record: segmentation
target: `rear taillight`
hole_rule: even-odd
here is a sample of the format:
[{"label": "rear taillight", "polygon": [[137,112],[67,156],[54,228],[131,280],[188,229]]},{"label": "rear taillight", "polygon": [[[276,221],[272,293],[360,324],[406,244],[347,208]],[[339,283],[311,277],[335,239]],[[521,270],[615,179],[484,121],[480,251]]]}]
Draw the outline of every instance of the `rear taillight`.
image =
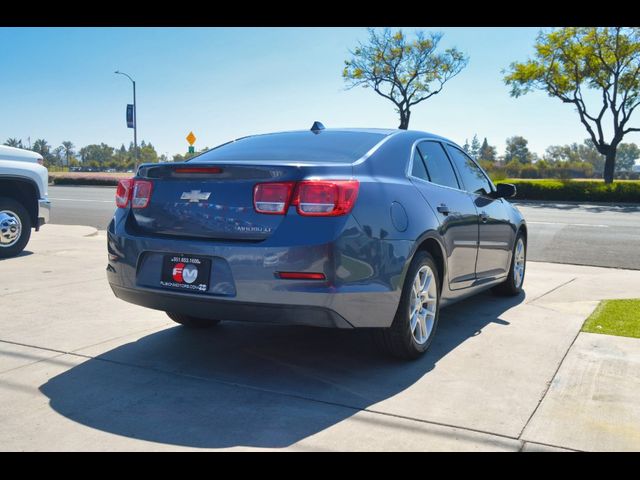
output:
[{"label": "rear taillight", "polygon": [[358,180],[308,180],[299,182],[259,183],[254,188],[254,206],[257,213],[286,215],[289,205],[296,206],[298,214],[304,216],[338,216],[348,214],[352,209],[358,196],[359,184]]},{"label": "rear taillight", "polygon": [[119,180],[117,187],[116,194],[116,204],[118,208],[127,208],[130,199],[133,183],[133,179],[123,179]]},{"label": "rear taillight", "polygon": [[294,182],[282,182],[278,183],[261,183],[254,186],[254,207],[257,213],[274,214],[286,214],[290,201],[293,188],[295,184]]},{"label": "rear taillight", "polygon": [[145,208],[149,203],[153,186],[152,182],[145,180],[123,179],[118,182],[116,193],[116,204],[118,208],[126,208],[131,203],[132,208],[137,209]]},{"label": "rear taillight", "polygon": [[338,216],[347,214],[351,211],[357,198],[360,183],[356,180],[337,180],[335,181],[313,180],[311,181],[303,181],[298,183],[292,204],[296,206],[298,214],[305,216]]},{"label": "rear taillight", "polygon": [[137,209],[145,208],[149,203],[152,191],[152,182],[144,180],[135,180],[134,183],[131,201],[132,208]]}]

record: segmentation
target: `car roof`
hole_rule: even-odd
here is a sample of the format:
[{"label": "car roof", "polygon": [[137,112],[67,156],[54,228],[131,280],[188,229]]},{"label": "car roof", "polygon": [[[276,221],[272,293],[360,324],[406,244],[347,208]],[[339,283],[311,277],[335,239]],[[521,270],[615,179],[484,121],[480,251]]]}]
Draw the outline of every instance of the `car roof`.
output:
[{"label": "car roof", "polygon": [[[390,128],[326,128],[313,133],[321,134],[324,132],[342,132],[359,133],[380,134],[383,138],[392,135],[419,136],[426,139],[431,139],[453,143],[456,143],[444,137],[443,137],[427,132],[415,130],[389,129]],[[290,130],[286,131],[268,132],[260,134],[250,135],[236,139],[237,140],[248,137],[264,135],[270,135],[292,133],[304,133],[312,131],[310,130]]]}]

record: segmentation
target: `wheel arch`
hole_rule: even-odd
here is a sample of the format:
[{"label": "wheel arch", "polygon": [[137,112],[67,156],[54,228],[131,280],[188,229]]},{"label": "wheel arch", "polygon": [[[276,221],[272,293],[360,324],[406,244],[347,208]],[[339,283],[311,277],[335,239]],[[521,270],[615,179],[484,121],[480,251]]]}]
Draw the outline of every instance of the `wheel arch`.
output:
[{"label": "wheel arch", "polygon": [[[442,293],[446,280],[447,271],[446,264],[446,255],[444,247],[438,235],[435,231],[429,231],[420,236],[418,240],[416,241],[414,249],[411,255],[411,261],[412,261],[418,251],[427,251],[434,259],[438,272],[438,276],[440,280],[440,290]],[[410,263],[410,262],[407,262],[407,270]]]},{"label": "wheel arch", "polygon": [[0,176],[0,197],[6,197],[11,198],[19,202],[24,206],[28,213],[31,221],[32,227],[36,228],[38,224],[38,205],[39,191],[35,182],[30,179],[8,176]]}]

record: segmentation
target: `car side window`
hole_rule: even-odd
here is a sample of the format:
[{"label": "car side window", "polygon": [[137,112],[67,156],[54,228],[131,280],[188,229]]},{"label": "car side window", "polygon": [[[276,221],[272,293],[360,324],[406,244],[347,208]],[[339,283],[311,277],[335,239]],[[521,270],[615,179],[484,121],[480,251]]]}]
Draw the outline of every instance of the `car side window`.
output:
[{"label": "car side window", "polygon": [[469,157],[460,150],[449,145],[447,147],[449,153],[461,176],[466,191],[477,194],[489,194],[492,190],[490,182],[480,167]]},{"label": "car side window", "polygon": [[420,153],[416,151],[413,158],[413,162],[411,175],[414,177],[419,178],[426,181],[430,181],[429,176],[426,169]]},{"label": "car side window", "polygon": [[417,149],[422,157],[430,181],[435,184],[458,189],[460,188],[458,181],[452,166],[442,146],[439,142],[426,141],[419,144]]}]

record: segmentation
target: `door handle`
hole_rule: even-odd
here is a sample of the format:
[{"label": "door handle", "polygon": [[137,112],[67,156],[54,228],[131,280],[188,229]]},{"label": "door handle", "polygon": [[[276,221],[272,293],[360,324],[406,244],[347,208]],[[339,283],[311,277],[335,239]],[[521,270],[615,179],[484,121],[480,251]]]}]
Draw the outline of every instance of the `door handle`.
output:
[{"label": "door handle", "polygon": [[438,212],[442,213],[443,215],[447,215],[451,212],[450,211],[447,205],[443,204],[441,204],[441,205],[437,207]]},{"label": "door handle", "polygon": [[489,217],[487,213],[483,211],[483,212],[480,213],[480,219],[482,222],[483,223],[487,223]]}]

